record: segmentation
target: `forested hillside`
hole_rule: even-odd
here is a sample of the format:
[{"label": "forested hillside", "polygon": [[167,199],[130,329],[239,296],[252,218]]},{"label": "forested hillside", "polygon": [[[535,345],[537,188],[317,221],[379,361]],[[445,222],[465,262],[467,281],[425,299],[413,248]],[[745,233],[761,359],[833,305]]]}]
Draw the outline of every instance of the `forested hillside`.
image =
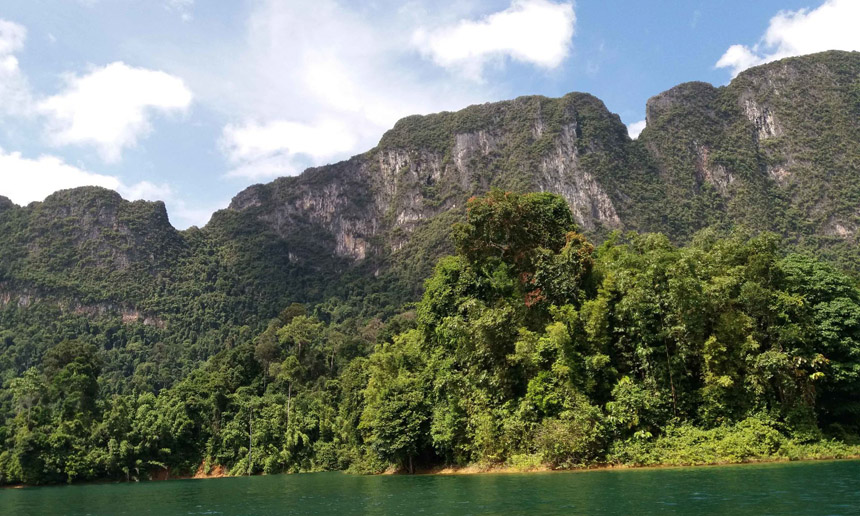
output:
[{"label": "forested hillside", "polygon": [[[497,190],[469,202],[466,221],[453,228],[456,255],[440,259],[418,305],[383,324],[373,321],[360,328],[336,323],[300,305],[289,306],[260,333],[242,332],[205,364],[168,389],[155,389],[137,372],[120,393],[108,387],[124,380],[105,376],[110,343],[104,334],[70,336],[45,351],[38,364],[6,383],[0,473],[4,482],[44,483],[103,478],[127,479],[224,467],[233,474],[338,469],[376,473],[392,465],[407,471],[435,465],[504,464],[515,467],[572,467],[593,464],[709,463],[782,458],[840,457],[858,454],[860,367],[860,294],[855,281],[819,260],[782,251],[774,234],[700,232],[687,247],[676,247],[662,234],[615,234],[596,249],[577,229],[565,199],[548,193],[520,195]],[[83,327],[57,328],[71,333]]]},{"label": "forested hillside", "polygon": [[857,453],[860,313],[857,285],[860,214],[860,52],[830,52],[775,62],[745,71],[726,87],[686,83],[648,100],[646,129],[632,141],[620,119],[593,96],[575,92],[558,99],[532,97],[401,120],[365,155],[242,191],[203,228],[176,231],[162,202],[128,201],[100,187],[66,190],[21,208],[0,197],[0,442],[0,482],[40,483],[102,478],[146,478],[159,472],[186,473],[217,464],[237,473],[337,469],[360,471],[473,463],[563,467],[597,463],[688,463]]}]

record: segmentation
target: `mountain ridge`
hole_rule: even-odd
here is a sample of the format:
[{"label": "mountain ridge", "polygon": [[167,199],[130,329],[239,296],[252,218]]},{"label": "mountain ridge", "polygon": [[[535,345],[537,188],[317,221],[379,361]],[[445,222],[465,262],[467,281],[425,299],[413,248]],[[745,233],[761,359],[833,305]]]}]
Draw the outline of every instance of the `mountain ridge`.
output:
[{"label": "mountain ridge", "polygon": [[93,186],[61,191],[21,208],[0,199],[0,441],[0,483],[50,483],[88,479],[133,479],[225,467],[233,474],[321,470],[384,471],[392,465],[499,463],[567,468],[589,464],[663,464],[857,456],[860,378],[860,245],[860,53],[830,52],[763,65],[721,87],[685,82],[648,100],[648,124],[636,140],[598,98],[577,92],[555,99],[534,96],[401,120],[371,150],[347,160],[244,189],[205,226],[176,231],[162,202],[126,201],[116,192]]},{"label": "mountain ridge", "polygon": [[[614,229],[663,232],[681,242],[706,225],[739,223],[761,230],[773,230],[811,250],[844,249],[857,241],[857,214],[846,210],[830,213],[814,227],[789,227],[799,221],[785,219],[791,207],[801,157],[793,141],[801,141],[808,147],[821,140],[797,130],[786,102],[806,101],[819,110],[857,95],[860,53],[834,51],[778,61],[746,70],[724,87],[701,82],[686,82],[650,98],[646,105],[647,126],[637,140],[630,139],[618,116],[608,111],[600,99],[584,93],[572,93],[556,99],[530,95],[507,101],[470,106],[460,111],[406,117],[385,133],[375,148],[337,164],[310,169],[302,175],[252,186],[237,195],[229,209],[244,212],[249,205],[259,206],[259,193],[266,191],[275,213],[259,214],[278,234],[285,234],[285,223],[303,224],[297,213],[308,215],[317,228],[329,232],[336,255],[362,261],[372,253],[393,254],[408,245],[412,232],[423,238],[422,227],[442,212],[458,210],[467,198],[493,187],[518,191],[549,191],[561,194],[571,206],[578,225],[599,237]],[[835,102],[815,95],[797,99],[794,90],[806,80],[824,83],[824,90],[835,95]],[[852,196],[860,191],[852,180],[858,165],[849,161],[837,166]],[[840,134],[858,143],[856,121]],[[367,208],[377,211],[372,216],[356,217],[350,212]],[[819,187],[819,196],[841,195]],[[806,217],[820,216],[820,212],[806,209]],[[795,140],[787,142],[786,133],[794,132]],[[337,180],[350,186],[339,191]],[[314,186],[324,193],[307,192]],[[800,238],[791,235],[800,228]]]},{"label": "mountain ridge", "polygon": [[[703,227],[740,225],[776,232],[802,250],[817,253],[850,269],[856,269],[860,212],[860,131],[855,114],[860,113],[860,53],[833,51],[778,61],[745,70],[727,85],[718,87],[702,82],[685,82],[650,98],[646,105],[646,126],[637,139],[630,139],[622,120],[593,95],[573,92],[559,98],[525,96],[507,101],[474,105],[458,111],[404,117],[382,136],[376,147],[346,160],[243,189],[203,227],[178,231],[170,224],[163,202],[123,201],[118,194],[91,187],[56,192],[41,202],[19,207],[0,198],[0,234],[18,233],[2,252],[6,280],[20,281],[34,287],[74,287],[76,274],[89,267],[110,273],[112,283],[131,281],[115,274],[132,269],[150,285],[132,304],[142,305],[172,280],[177,263],[194,261],[195,247],[230,247],[232,252],[213,258],[221,269],[253,274],[224,291],[256,289],[272,308],[293,301],[318,302],[332,296],[343,298],[359,295],[349,289],[308,286],[344,273],[389,286],[363,287],[372,291],[398,290],[391,303],[415,299],[436,258],[452,251],[447,232],[452,223],[463,218],[466,200],[494,188],[515,191],[549,191],[565,197],[579,226],[598,241],[616,229],[663,233],[682,243]],[[125,294],[102,282],[115,301]],[[71,250],[54,237],[67,231],[74,237],[64,237]],[[290,286],[273,288],[272,277]]]}]

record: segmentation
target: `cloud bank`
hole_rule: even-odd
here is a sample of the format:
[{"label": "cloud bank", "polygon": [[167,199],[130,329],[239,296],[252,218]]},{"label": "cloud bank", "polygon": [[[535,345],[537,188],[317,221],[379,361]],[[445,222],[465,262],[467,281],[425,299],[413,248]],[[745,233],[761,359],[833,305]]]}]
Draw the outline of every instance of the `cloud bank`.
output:
[{"label": "cloud bank", "polygon": [[55,145],[82,145],[95,147],[105,162],[114,163],[120,160],[124,149],[135,146],[140,138],[144,137],[152,131],[151,117],[155,114],[184,113],[191,104],[192,94],[181,79],[163,72],[128,66],[122,62],[114,62],[103,67],[99,67],[82,76],[68,75],[64,91],[38,102],[37,111],[47,119],[46,130],[50,141]]},{"label": "cloud bank", "polygon": [[66,163],[61,158],[50,155],[42,155],[35,159],[25,158],[18,152],[6,152],[0,148],[0,181],[3,185],[3,194],[18,205],[25,205],[35,201],[40,201],[57,190],[86,186],[99,186],[117,191],[127,199],[163,200],[173,194],[167,185],[156,185],[148,181],[144,181],[131,185],[126,185],[118,177],[94,173]]},{"label": "cloud bank", "polygon": [[733,76],[750,67],[784,58],[829,50],[860,50],[860,0],[828,0],[816,9],[801,9],[797,11],[782,11],[772,18],[766,31],[758,43],[750,47],[738,44],[730,46],[716,64],[716,68],[729,68]]},{"label": "cloud bank", "polygon": [[415,32],[412,41],[422,54],[438,65],[462,74],[474,80],[480,80],[488,63],[506,58],[548,69],[557,68],[570,53],[576,18],[572,3],[556,3],[545,0],[515,0],[508,9],[490,15],[480,20],[462,20],[455,24],[432,29],[420,28]]},{"label": "cloud bank", "polygon": [[353,149],[356,143],[354,134],[341,123],[331,120],[310,124],[279,120],[262,125],[252,122],[240,126],[228,125],[223,132],[222,144],[234,168],[227,175],[232,177],[263,178],[285,173],[290,175],[300,172],[293,167],[292,158],[296,156],[306,156],[314,162],[326,161]]},{"label": "cloud bank", "polygon": [[87,186],[98,186],[117,191],[124,199],[131,200],[165,201],[172,223],[181,229],[194,225],[201,226],[207,222],[214,211],[226,207],[227,202],[215,202],[202,207],[190,207],[168,184],[156,184],[149,181],[144,181],[128,184],[117,176],[96,173],[65,162],[62,158],[51,155],[42,155],[36,158],[26,158],[19,152],[7,152],[0,147],[0,184],[2,188],[1,194],[17,204],[23,206],[33,202],[43,201],[46,197],[58,190]]},{"label": "cloud bank", "polygon": [[20,68],[18,60],[15,54],[23,48],[27,33],[26,28],[16,23],[0,19],[0,115],[23,115],[29,112],[31,100],[28,82]]}]

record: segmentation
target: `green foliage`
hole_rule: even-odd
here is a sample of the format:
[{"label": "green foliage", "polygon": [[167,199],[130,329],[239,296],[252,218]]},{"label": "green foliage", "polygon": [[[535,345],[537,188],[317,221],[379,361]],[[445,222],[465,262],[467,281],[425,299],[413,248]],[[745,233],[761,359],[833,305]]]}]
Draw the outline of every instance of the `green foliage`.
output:
[{"label": "green foliage", "polygon": [[860,453],[860,447],[833,440],[810,441],[785,434],[781,424],[763,415],[756,415],[735,423],[708,429],[699,428],[689,424],[667,427],[663,434],[654,439],[639,436],[615,443],[610,453],[610,460],[627,465],[697,465],[750,462],[772,460],[827,459],[854,457]]},{"label": "green foliage", "polygon": [[[537,96],[400,121],[367,156],[250,188],[202,229],[175,232],[161,203],[123,202],[117,194],[96,187],[66,191],[20,209],[0,197],[0,439],[0,483],[49,483],[106,478],[132,480],[222,466],[234,474],[340,469],[364,472],[470,462],[563,468],[595,463],[680,464],[856,455],[860,421],[860,294],[856,280],[838,267],[857,272],[858,184],[857,53],[830,52],[748,70],[726,87],[687,83],[649,101],[649,125],[636,142],[598,99],[579,93],[552,100]],[[372,220],[366,259],[358,263],[337,256],[330,228],[301,206],[332,185],[339,187],[337,220],[358,227]],[[617,222],[580,203],[573,207],[597,249],[581,234],[564,198],[540,191],[568,191],[591,177],[605,194],[624,229],[661,233],[607,233]],[[380,165],[388,154],[411,157],[391,191]],[[560,144],[575,157],[575,165],[554,163]]]},{"label": "green foliage", "polygon": [[[166,474],[187,474],[219,464],[233,474],[340,469],[374,473],[392,466],[407,471],[438,464],[505,464],[521,469],[574,467],[596,463],[687,464],[857,455],[860,413],[855,394],[860,386],[860,289],[846,274],[808,256],[781,253],[779,239],[768,233],[701,231],[687,247],[677,247],[661,234],[614,234],[596,250],[575,228],[562,198],[548,194],[520,195],[495,191],[470,203],[466,221],[455,230],[459,254],[440,260],[417,309],[383,321],[332,317],[337,308],[291,304],[263,325],[230,327],[221,350],[173,384],[158,377],[188,355],[161,340],[171,334],[157,327],[60,313],[48,304],[0,311],[6,328],[0,337],[4,382],[0,395],[0,482],[46,483],[104,478],[137,479]],[[147,342],[163,342],[147,353]]]},{"label": "green foliage", "polygon": [[384,345],[371,356],[369,364],[369,377],[364,396],[365,403],[359,427],[365,434],[364,439],[367,446],[382,460],[396,464],[414,472],[412,458],[420,454],[426,445],[428,414],[426,398],[427,385],[422,373],[425,366],[421,352],[419,334],[414,330],[397,337],[391,345]]}]

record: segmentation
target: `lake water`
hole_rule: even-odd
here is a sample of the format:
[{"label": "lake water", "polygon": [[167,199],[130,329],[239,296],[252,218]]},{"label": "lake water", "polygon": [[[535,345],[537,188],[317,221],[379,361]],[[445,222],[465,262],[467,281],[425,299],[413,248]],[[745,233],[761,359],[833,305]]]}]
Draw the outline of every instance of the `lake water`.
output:
[{"label": "lake water", "polygon": [[354,476],[337,473],[265,476],[216,479],[70,486],[0,490],[0,515],[205,515],[496,515],[507,514],[552,515],[782,515],[860,515],[860,461],[823,462],[666,469],[610,470],[586,472],[452,476]]}]

